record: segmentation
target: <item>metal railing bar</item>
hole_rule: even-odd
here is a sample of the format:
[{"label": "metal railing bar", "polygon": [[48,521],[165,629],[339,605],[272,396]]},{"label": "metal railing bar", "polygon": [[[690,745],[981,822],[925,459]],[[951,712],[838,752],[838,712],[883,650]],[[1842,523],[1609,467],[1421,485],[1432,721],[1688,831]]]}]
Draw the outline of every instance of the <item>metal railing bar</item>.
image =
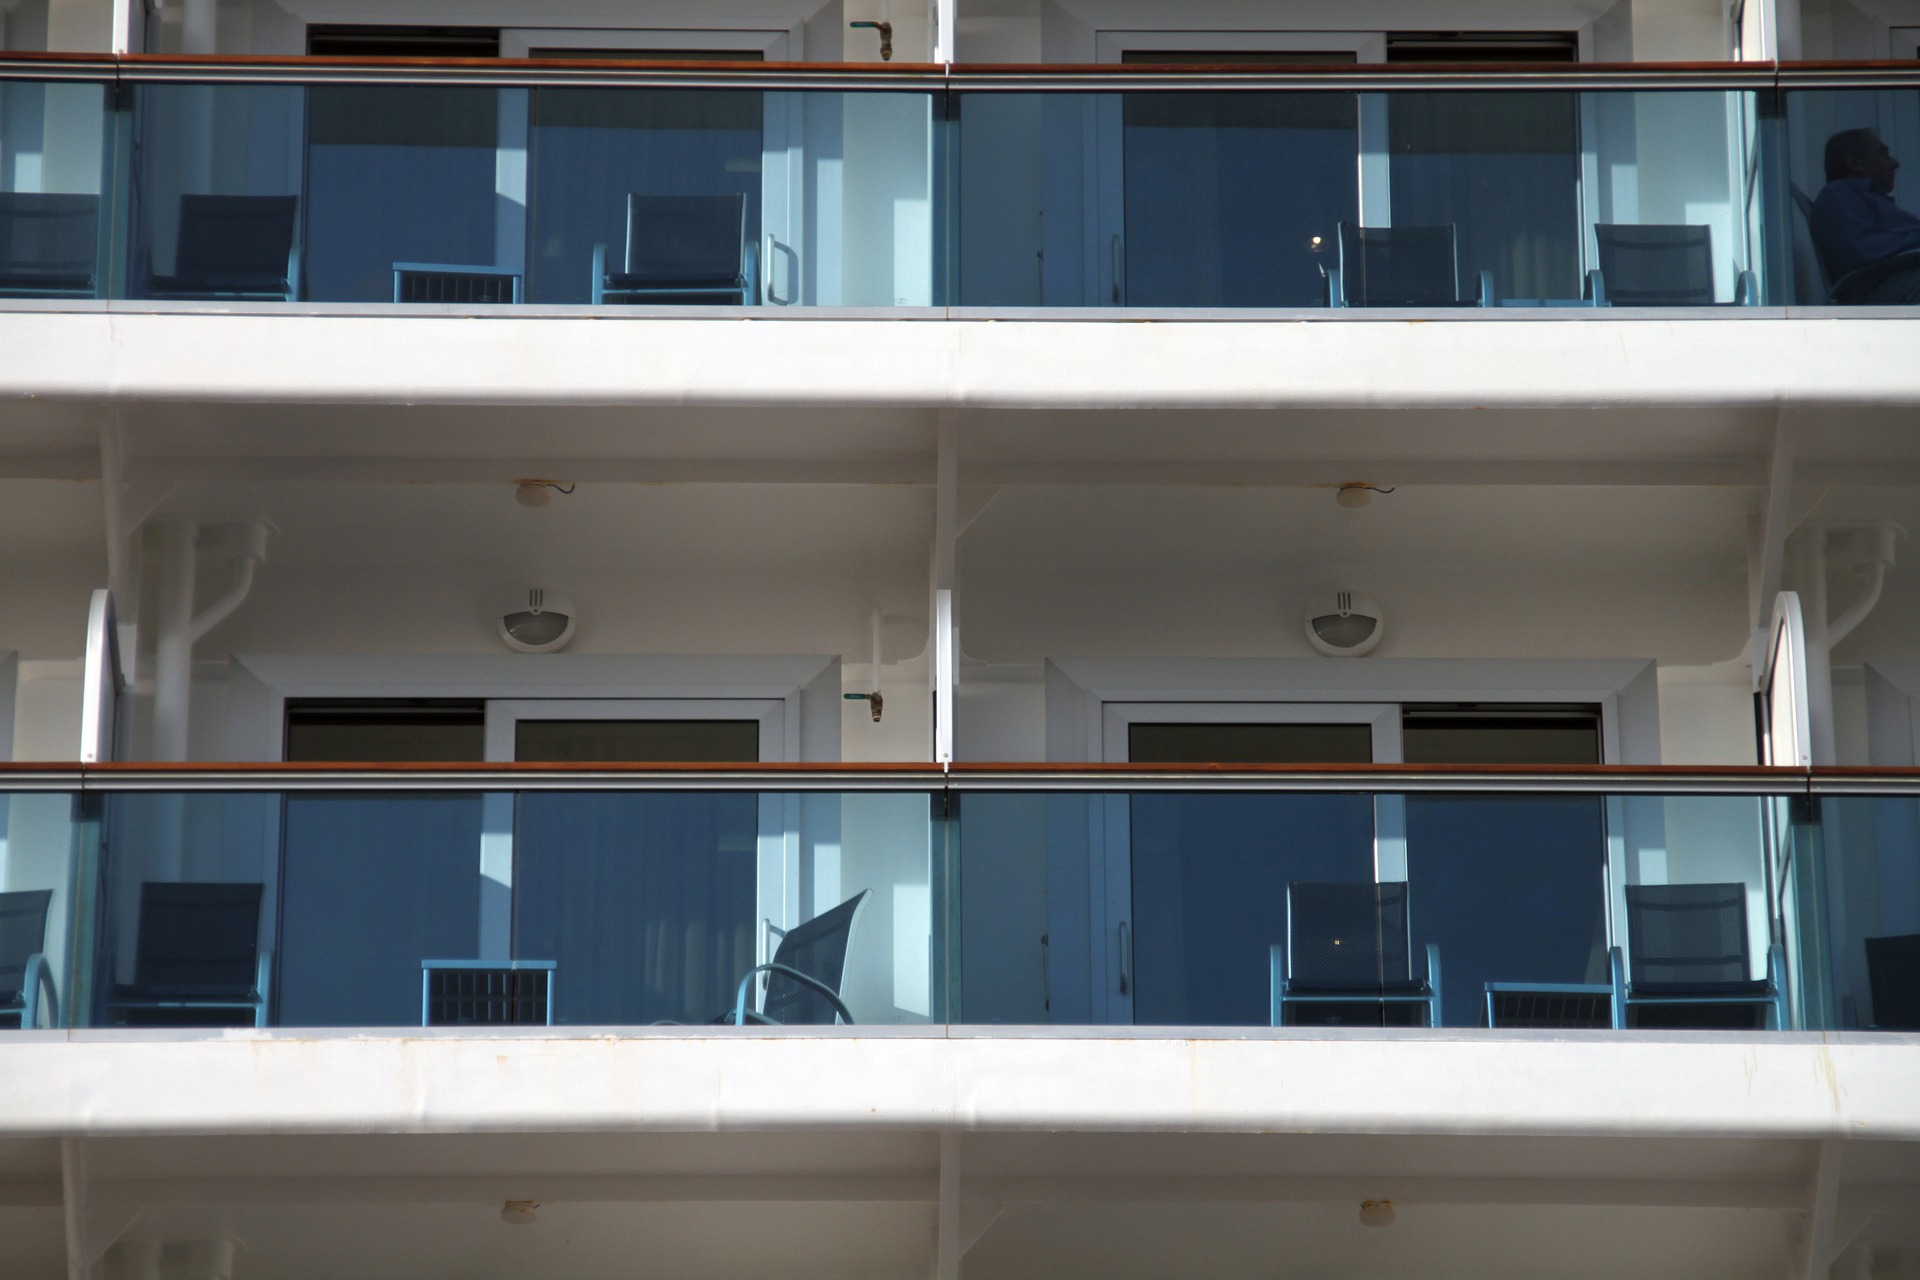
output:
[{"label": "metal railing bar", "polygon": [[788,63],[650,63],[616,60],[463,59],[126,55],[15,52],[0,55],[0,79],[112,80],[139,83],[426,84],[472,86],[658,87],[920,92],[1098,92],[1487,90],[1738,89],[1920,86],[1920,66],[1910,62],[1711,63],[1280,66],[1201,66],[1147,69],[1130,65],[983,64],[979,65]]},{"label": "metal railing bar", "polygon": [[1738,795],[1860,794],[1920,796],[1920,771],[1849,770],[1825,774],[1755,767],[1359,766],[1316,767],[1231,765],[1170,767],[1121,764],[957,764],[949,772],[929,763],[883,764],[429,764],[425,765],[265,763],[227,764],[0,764],[0,791],[183,792],[633,791],[1130,793],[1134,792],[1356,792],[1433,794]]}]

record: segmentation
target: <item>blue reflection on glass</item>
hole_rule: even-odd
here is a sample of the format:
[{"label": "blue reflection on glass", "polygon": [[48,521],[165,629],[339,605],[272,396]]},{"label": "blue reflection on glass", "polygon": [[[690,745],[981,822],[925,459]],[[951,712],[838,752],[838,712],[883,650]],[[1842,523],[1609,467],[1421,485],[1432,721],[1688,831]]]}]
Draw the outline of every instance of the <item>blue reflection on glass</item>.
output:
[{"label": "blue reflection on glass", "polygon": [[514,267],[496,261],[496,171],[500,145],[498,93],[490,88],[314,87],[309,97],[306,251],[307,297],[322,301],[392,301],[395,262]]},{"label": "blue reflection on glass", "polygon": [[1602,799],[1595,797],[1519,797],[1410,796],[1405,800],[1412,927],[1416,947],[1438,942],[1444,965],[1443,1018],[1448,1026],[1475,1026],[1484,1023],[1486,982],[1580,983],[1606,981],[1606,940],[1604,932],[1605,854]]},{"label": "blue reflection on glass", "polygon": [[1269,947],[1285,941],[1288,881],[1370,882],[1374,879],[1373,802],[1367,795],[1136,795],[1132,797],[1132,909],[1136,1023],[1167,1025],[1265,1025],[1269,1020]]},{"label": "blue reflection on glass", "polygon": [[479,858],[482,802],[479,796],[290,796],[286,797],[281,929],[278,953],[277,1022],[289,1026],[385,1026],[419,1024],[422,959],[475,957],[480,909]]},{"label": "blue reflection on glass", "polygon": [[1124,101],[1125,195],[1125,304],[1133,306],[1234,307],[1314,306],[1326,298],[1315,238],[1324,256],[1338,222],[1357,220],[1356,99],[1352,94],[1195,94],[1130,94]]},{"label": "blue reflection on glass", "polygon": [[607,245],[611,261],[623,255],[628,193],[676,196],[746,194],[748,242],[759,240],[764,95],[758,91],[649,89],[543,89],[534,92],[530,156],[531,169],[528,297],[535,302],[585,304],[591,300],[591,265],[595,244]]},{"label": "blue reflection on glass", "polygon": [[520,796],[515,841],[515,952],[521,958],[556,960],[556,1022],[591,1025],[643,1024],[663,1020],[703,1024],[731,1006],[736,982],[754,964],[758,799],[754,794],[526,794]]},{"label": "blue reflection on glass", "polygon": [[1396,226],[1455,224],[1463,292],[1472,295],[1471,282],[1482,269],[1492,271],[1497,294],[1502,298],[1575,299],[1581,296],[1577,98],[1571,93],[1398,92],[1388,95],[1392,224]]}]

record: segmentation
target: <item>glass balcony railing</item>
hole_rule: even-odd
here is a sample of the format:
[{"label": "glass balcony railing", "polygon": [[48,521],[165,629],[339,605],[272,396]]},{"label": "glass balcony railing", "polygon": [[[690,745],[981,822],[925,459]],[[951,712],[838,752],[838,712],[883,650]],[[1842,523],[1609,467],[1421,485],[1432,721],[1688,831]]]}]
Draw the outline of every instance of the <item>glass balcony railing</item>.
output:
[{"label": "glass balcony railing", "polygon": [[0,827],[0,1019],[30,1027],[648,1026],[760,1023],[1776,1030],[1920,1028],[1920,775],[1725,771],[1480,772],[969,769],[659,771],[289,769],[242,773],[108,767],[67,774],[6,771]]},{"label": "glass balcony railing", "polygon": [[799,308],[949,307],[1010,309],[1641,308],[1904,304],[1920,297],[1920,204],[1893,180],[1894,159],[1920,154],[1920,71],[1895,67],[1439,71],[1390,68],[795,71],[684,70],[507,64],[490,71],[403,63],[321,68],[134,58],[93,63],[0,60],[0,297],[196,302]]}]

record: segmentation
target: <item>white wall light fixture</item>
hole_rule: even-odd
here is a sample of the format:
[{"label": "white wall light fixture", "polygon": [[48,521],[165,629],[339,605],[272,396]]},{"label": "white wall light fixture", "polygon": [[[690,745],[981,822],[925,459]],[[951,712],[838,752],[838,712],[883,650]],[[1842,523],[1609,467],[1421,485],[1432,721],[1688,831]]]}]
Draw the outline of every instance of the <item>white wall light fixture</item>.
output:
[{"label": "white wall light fixture", "polygon": [[1324,656],[1357,657],[1367,655],[1378,645],[1383,634],[1383,616],[1378,603],[1369,597],[1348,591],[1335,590],[1318,594],[1310,601],[1305,618],[1305,634],[1313,648]]},{"label": "white wall light fixture", "polygon": [[573,603],[565,597],[536,587],[511,601],[498,619],[500,637],[509,648],[521,653],[552,653],[564,648],[575,634],[577,615]]}]

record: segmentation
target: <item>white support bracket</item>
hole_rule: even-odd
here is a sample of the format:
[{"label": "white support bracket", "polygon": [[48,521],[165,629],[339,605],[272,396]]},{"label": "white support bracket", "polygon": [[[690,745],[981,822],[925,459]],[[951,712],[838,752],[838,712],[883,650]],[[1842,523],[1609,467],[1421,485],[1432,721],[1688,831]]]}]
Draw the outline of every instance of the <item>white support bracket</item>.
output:
[{"label": "white support bracket", "polygon": [[61,1139],[61,1169],[68,1280],[94,1280],[98,1273],[98,1265],[108,1250],[133,1225],[141,1210],[110,1200],[104,1201],[91,1195],[84,1140],[76,1138]]},{"label": "white support bracket", "polygon": [[965,1251],[962,1239],[961,1196],[960,1134],[946,1129],[940,1134],[938,1190],[933,1280],[959,1280],[961,1259]]},{"label": "white support bracket", "polygon": [[1807,1187],[1807,1215],[1788,1269],[1793,1280],[1825,1280],[1835,1255],[1836,1223],[1841,1177],[1842,1149],[1838,1142],[1828,1139],[1820,1142],[1814,1170]]},{"label": "white support bracket", "polygon": [[930,619],[932,631],[929,644],[934,712],[932,759],[940,764],[950,764],[954,755],[953,715],[958,662],[957,619],[954,588],[957,541],[961,527],[959,505],[959,428],[956,414],[942,410],[937,418],[935,507],[930,569]]},{"label": "white support bracket", "polygon": [[1749,562],[1750,658],[1756,689],[1765,666],[1774,604],[1783,584],[1787,538],[1806,518],[1819,498],[1818,490],[1801,494],[1796,502],[1795,469],[1798,436],[1791,410],[1778,410],[1769,464],[1765,508],[1755,532]]}]

